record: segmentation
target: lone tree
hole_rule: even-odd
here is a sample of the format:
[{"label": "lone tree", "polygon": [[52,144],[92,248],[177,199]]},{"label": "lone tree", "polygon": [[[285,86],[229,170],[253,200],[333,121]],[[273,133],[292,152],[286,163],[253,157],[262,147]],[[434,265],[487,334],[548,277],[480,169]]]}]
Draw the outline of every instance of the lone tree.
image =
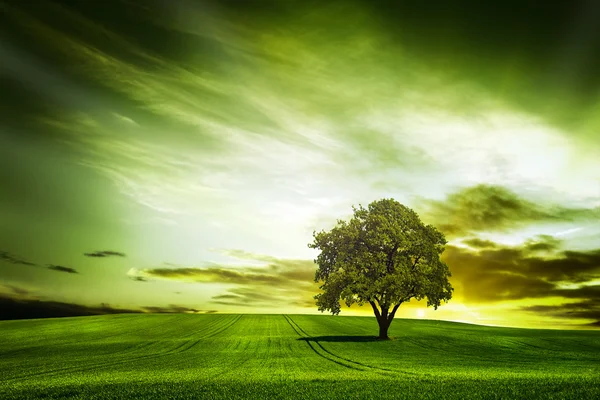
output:
[{"label": "lone tree", "polygon": [[329,231],[313,232],[314,240],[308,247],[321,250],[315,261],[318,265],[314,282],[322,282],[320,288],[322,292],[314,297],[320,312],[329,311],[335,315],[340,314],[340,300],[344,300],[346,305],[370,303],[379,324],[379,339],[388,339],[388,330],[399,306],[413,298],[419,300],[427,298],[427,306],[437,307],[451,299],[453,289],[448,279],[451,275],[447,265],[439,259],[446,242],[443,234],[431,225],[424,225],[417,214],[411,209],[392,199],[383,199],[370,203],[367,209],[353,207],[354,215],[349,222],[338,220],[337,225]]}]

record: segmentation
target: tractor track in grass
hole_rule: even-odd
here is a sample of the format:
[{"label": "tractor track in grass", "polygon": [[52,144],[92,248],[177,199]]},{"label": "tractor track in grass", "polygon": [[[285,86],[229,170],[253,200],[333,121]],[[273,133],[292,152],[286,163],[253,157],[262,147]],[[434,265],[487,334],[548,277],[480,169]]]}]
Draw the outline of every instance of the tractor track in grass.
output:
[{"label": "tractor track in grass", "polygon": [[[375,371],[388,374],[393,373],[400,373],[413,375],[412,373],[373,366],[352,360],[338,355],[325,348],[322,344],[315,340],[308,340],[312,337],[288,315],[283,315],[283,316],[292,328],[300,337],[304,339],[311,349],[314,352],[321,357],[344,367],[362,371]],[[313,342],[318,346],[313,346],[311,342]]]},{"label": "tractor track in grass", "polygon": [[[306,341],[307,344],[314,353],[323,358],[329,361],[344,367],[351,369],[357,370],[364,371],[364,368],[360,368],[344,363],[326,355],[318,351],[316,347],[312,345],[311,341]],[[303,335],[292,322],[291,318],[285,315],[283,315],[284,318],[288,323],[293,330],[302,338],[306,338],[308,336]]]},{"label": "tractor track in grass", "polygon": [[[66,372],[75,371],[79,372],[88,371],[129,363],[135,361],[153,359],[182,353],[187,351],[194,347],[203,340],[210,338],[223,332],[228,329],[240,320],[243,315],[238,315],[233,320],[229,320],[224,324],[219,324],[216,330],[209,331],[209,333],[198,338],[192,342],[187,341],[176,347],[163,352],[143,355],[135,357],[130,357],[126,359],[119,358],[118,360],[106,361],[93,364],[86,364],[79,366],[73,366],[50,370],[51,371],[42,371],[8,378],[3,381],[8,382],[12,382],[24,379],[28,379],[34,377],[55,375]],[[137,349],[151,346],[164,341],[159,340],[146,345],[139,346],[135,346]],[[199,331],[204,332],[210,329],[214,324],[211,324]],[[123,352],[118,355],[121,356]]]},{"label": "tractor track in grass", "polygon": [[225,331],[238,322],[238,321],[244,316],[240,314],[233,320],[229,323],[222,327],[219,327],[217,330],[210,333],[199,338],[184,348],[184,346],[179,346],[177,349],[180,351],[177,351],[173,354],[179,354],[189,350],[199,344],[203,340],[213,337]]}]

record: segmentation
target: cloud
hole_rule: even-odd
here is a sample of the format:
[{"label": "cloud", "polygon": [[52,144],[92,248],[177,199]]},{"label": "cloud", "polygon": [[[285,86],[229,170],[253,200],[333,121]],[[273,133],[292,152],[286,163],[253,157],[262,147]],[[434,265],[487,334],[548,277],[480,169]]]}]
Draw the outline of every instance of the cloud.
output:
[{"label": "cloud", "polygon": [[524,245],[524,250],[531,252],[548,252],[553,251],[559,249],[563,241],[551,235],[539,235],[535,238],[527,240]]},{"label": "cloud", "polygon": [[[25,265],[29,266],[40,267],[40,265],[30,262],[26,260],[21,257],[13,255],[6,251],[0,251],[0,260],[3,260],[12,264],[19,265]],[[79,273],[76,269],[59,265],[51,264],[47,264],[46,267],[47,269],[59,272],[74,274]]]},{"label": "cloud", "polygon": [[574,288],[567,289],[561,288],[554,290],[553,294],[566,298],[571,299],[585,299],[596,300],[600,299],[600,285],[594,284],[585,284],[578,287]]},{"label": "cloud", "polygon": [[138,271],[146,277],[160,278],[192,282],[213,283],[224,283],[243,284],[252,283],[275,284],[281,281],[278,277],[262,273],[258,271],[248,271],[250,270],[237,271],[233,269],[217,268],[181,267],[183,268],[165,268],[145,269]]},{"label": "cloud", "polygon": [[2,285],[13,293],[0,293],[0,320],[65,317],[128,313],[217,313],[215,309],[204,310],[173,304],[166,306],[147,306],[131,308],[116,307],[106,303],[95,306],[84,305],[80,304],[48,300],[31,296],[29,291],[8,285]]},{"label": "cloud", "polygon": [[26,296],[30,294],[30,291],[26,289],[12,285],[4,284],[0,286],[8,290],[12,296],[13,295],[22,296]]},{"label": "cloud", "polygon": [[125,253],[113,251],[96,251],[94,252],[88,253],[84,253],[85,256],[90,257],[96,257],[100,258],[112,256],[122,257],[126,257]]},{"label": "cloud", "polygon": [[484,248],[493,248],[497,247],[497,244],[492,241],[478,238],[469,238],[471,239],[463,240],[462,242],[473,248],[479,249]]},{"label": "cloud", "polygon": [[452,236],[468,235],[470,233],[484,231],[505,231],[531,224],[586,220],[600,218],[600,208],[570,208],[552,204],[535,203],[521,197],[514,192],[504,187],[484,184],[479,184],[449,194],[444,201],[430,200],[424,200],[425,206],[424,218],[434,223],[443,232]]},{"label": "cloud", "polygon": [[14,319],[47,318],[58,317],[81,316],[120,313],[140,313],[141,310],[118,308],[105,304],[98,306],[87,306],[78,304],[44,300],[31,298],[15,298],[8,296],[0,295],[0,318],[5,320]]},{"label": "cloud", "polygon": [[317,286],[307,287],[288,287],[274,286],[265,291],[265,288],[258,287],[250,285],[245,285],[229,289],[222,294],[218,295],[212,297],[210,302],[216,304],[237,307],[243,307],[269,309],[282,307],[315,308],[315,301],[313,297],[317,292]]},{"label": "cloud", "polygon": [[252,287],[238,287],[233,289],[229,289],[225,294],[217,295],[212,297],[211,302],[217,304],[234,306],[253,307],[269,307],[278,306],[282,304],[289,304],[293,296],[285,296],[290,292],[280,287],[274,288],[268,292],[260,291]]},{"label": "cloud", "polygon": [[[0,251],[0,260],[1,260],[17,265],[25,265],[29,266],[40,267],[40,265],[30,262],[26,260],[21,257],[13,255],[6,251]],[[60,265],[51,264],[47,264],[46,268],[55,271],[69,273],[79,273],[74,269],[69,267],[65,267]]]},{"label": "cloud", "polygon": [[213,313],[217,311],[211,310],[205,311],[193,308],[177,305],[172,304],[166,307],[154,306],[147,306],[141,307],[144,312],[155,313]]},{"label": "cloud", "polygon": [[16,256],[6,251],[0,251],[0,260],[5,261],[12,264],[18,265],[37,266],[37,264],[28,261],[22,258],[23,257]]},{"label": "cloud", "polygon": [[[478,238],[470,238],[463,242],[472,248],[448,246],[442,257],[450,267],[457,297],[468,304],[553,297],[585,300],[597,297],[595,289],[585,285],[600,277],[600,249],[585,251],[561,250],[562,241],[550,235],[539,235],[528,239],[518,246],[508,246]],[[281,306],[314,307],[312,296],[319,291],[313,281],[315,268],[313,261],[284,259],[236,250],[226,250],[220,252],[242,260],[264,263],[264,266],[235,266],[179,267],[146,269],[130,271],[130,275],[179,281],[231,285],[227,289],[211,298],[211,302],[219,305],[259,308],[271,308]]]},{"label": "cloud", "polygon": [[[563,243],[562,240],[550,235],[542,234],[536,236],[533,238],[529,238],[519,247],[522,251],[531,253],[536,252],[543,252],[548,253],[559,249]],[[468,245],[470,248],[478,250],[487,249],[496,249],[504,246],[501,245],[490,240],[484,239],[477,237],[470,238],[461,240],[462,243]]]},{"label": "cloud", "polygon": [[[497,244],[493,247],[487,246],[482,249],[472,250],[448,245],[442,257],[448,264],[452,273],[452,280],[457,288],[457,294],[465,301],[470,303],[550,297],[581,298],[594,298],[598,295],[594,288],[585,284],[600,278],[600,249],[587,251],[556,251],[556,241],[546,238],[546,242],[526,241],[522,246],[510,247]],[[552,253],[538,254],[542,250],[552,250]]]},{"label": "cloud", "polygon": [[[433,180],[447,182],[436,173],[445,168],[449,153],[463,160],[475,153],[473,172],[488,168],[487,148],[495,149],[507,138],[499,132],[474,152],[470,140],[457,140],[453,131],[443,145],[438,144],[441,131],[449,131],[445,111],[478,136],[488,123],[474,123],[461,105],[480,117],[482,103],[495,103],[494,97],[468,82],[445,77],[433,63],[406,55],[381,27],[379,21],[363,3],[318,6],[309,16],[302,7],[290,10],[266,25],[239,16],[225,5],[205,8],[191,5],[162,7],[149,6],[141,10],[133,4],[119,4],[131,21],[145,20],[126,32],[98,6],[47,4],[48,14],[25,4],[7,10],[17,32],[6,39],[12,91],[8,103],[27,82],[27,118],[15,111],[11,121],[35,121],[27,132],[50,132],[71,145],[81,157],[80,162],[110,178],[123,193],[156,212],[156,217],[209,214],[206,210],[221,210],[210,221],[234,225],[244,216],[257,215],[262,204],[268,212],[279,212],[274,206],[272,188],[278,188],[278,198],[290,196],[290,206],[278,213],[304,225],[309,218],[318,219],[318,207],[310,207],[312,199],[356,196],[372,186],[394,188],[406,184],[406,191],[417,192]],[[50,61],[38,58],[40,48],[53,50],[58,56]],[[515,153],[525,135],[518,134],[505,148]],[[546,133],[527,141],[546,148]],[[322,14],[336,16],[324,31]],[[408,105],[422,110],[423,125]],[[18,40],[22,30],[33,38],[26,43]],[[307,217],[286,211],[291,208],[306,211]],[[72,31],[87,31],[86,37],[73,37]],[[494,111],[502,115],[512,112],[498,106]],[[275,230],[251,227],[254,232],[271,232]],[[503,131],[516,131],[502,122]],[[260,16],[260,8],[247,11]],[[154,34],[165,29],[170,35]],[[190,20],[208,21],[193,25]],[[412,129],[421,123],[426,129]],[[40,103],[41,111],[30,105]],[[160,46],[153,38],[161,36]],[[412,35],[401,35],[403,42]],[[57,105],[46,111],[48,103]],[[332,40],[323,40],[323,33]]]},{"label": "cloud", "polygon": [[191,282],[264,285],[286,285],[311,282],[314,277],[315,266],[313,260],[278,259],[274,257],[258,255],[256,261],[270,260],[268,264],[262,267],[258,266],[222,266],[155,268],[138,270],[132,269],[128,274],[132,276],[141,276],[147,278],[158,278]]},{"label": "cloud", "polygon": [[547,235],[540,235],[524,241],[520,246],[509,246],[487,241],[468,239],[471,248],[447,246],[442,258],[449,266],[452,276],[451,280],[455,288],[455,296],[462,304],[483,306],[500,302],[511,301],[534,305],[520,306],[511,310],[528,312],[565,322],[572,320],[593,320],[596,325],[600,319],[600,249],[581,251],[560,249],[563,244],[558,238]]},{"label": "cloud", "polygon": [[60,272],[62,272],[74,274],[79,273],[75,269],[68,267],[57,265],[49,264],[47,267],[48,269]]},{"label": "cloud", "polygon": [[291,259],[279,258],[271,256],[251,253],[240,250],[220,250],[221,253],[246,261],[251,261],[264,264],[259,266],[210,265],[206,267],[185,267],[169,264],[171,268],[132,269],[127,273],[131,277],[141,277],[145,279],[164,279],[199,283],[229,285],[230,287],[220,294],[211,297],[211,303],[230,306],[271,308],[291,305],[301,307],[314,306],[313,296],[318,292],[318,288],[314,281],[316,267],[313,260]]},{"label": "cloud", "polygon": [[[557,305],[537,305],[520,307],[520,310],[543,315],[555,318],[568,319],[589,319],[596,320],[588,325],[599,326],[600,324],[600,290],[598,290],[597,293],[597,297],[583,301],[577,302],[565,303]],[[598,285],[597,289],[600,289]]]},{"label": "cloud", "polygon": [[250,252],[245,251],[240,249],[210,249],[216,251],[224,255],[241,260],[246,260],[266,262],[276,262],[279,260],[275,257],[271,256],[262,254],[258,254]]}]

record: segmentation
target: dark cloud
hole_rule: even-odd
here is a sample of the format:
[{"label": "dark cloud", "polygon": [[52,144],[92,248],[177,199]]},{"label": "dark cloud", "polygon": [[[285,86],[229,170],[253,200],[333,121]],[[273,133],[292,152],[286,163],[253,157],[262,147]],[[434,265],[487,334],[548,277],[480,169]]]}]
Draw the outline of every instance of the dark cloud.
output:
[{"label": "dark cloud", "polygon": [[172,304],[166,307],[154,306],[148,306],[142,307],[143,311],[151,313],[205,313],[206,311],[201,310]]},{"label": "dark cloud", "polygon": [[567,298],[572,299],[578,299],[585,298],[594,300],[600,299],[600,285],[585,285],[574,289],[557,289],[552,293],[558,296]]},{"label": "dark cloud", "polygon": [[133,276],[129,278],[131,279],[138,282],[145,282],[149,281],[145,278],[141,276]]},{"label": "dark cloud", "polygon": [[[600,290],[598,290],[598,295],[596,298],[590,299],[584,301],[560,304],[561,305],[537,305],[522,307],[519,309],[521,310],[556,318],[569,319],[591,319],[596,321],[588,325],[600,327]],[[600,289],[600,285],[595,288]]]},{"label": "dark cloud", "polygon": [[549,280],[554,281],[567,281],[581,283],[591,280],[599,276],[600,272],[600,249],[590,251],[563,251],[555,258],[550,258],[530,257],[525,259],[524,262],[529,273],[544,277]]},{"label": "dark cloud", "polygon": [[54,271],[69,273],[74,274],[78,273],[77,270],[76,270],[72,268],[59,265],[48,264],[47,268]]},{"label": "dark cloud", "polygon": [[119,308],[112,307],[106,304],[100,306],[94,307],[77,304],[35,299],[12,298],[8,296],[0,295],[0,319],[4,320],[15,319],[46,318],[58,317],[81,316],[120,313],[139,313],[141,310]]},{"label": "dark cloud", "polygon": [[84,253],[85,256],[90,257],[96,257],[100,258],[112,256],[122,257],[126,257],[125,253],[113,251],[96,251],[94,252],[88,253]]},{"label": "dark cloud", "polygon": [[21,257],[14,255],[6,251],[0,251],[0,260],[5,261],[12,264],[18,265],[37,266],[37,264],[30,262],[26,260]]},{"label": "dark cloud", "polygon": [[[562,243],[561,240],[550,235],[540,235],[526,240],[523,246],[521,246],[520,251],[533,253],[534,252],[551,252],[559,249]],[[493,241],[475,237],[461,241],[465,244],[474,249],[497,249],[503,247]]]},{"label": "dark cloud", "polygon": [[[531,242],[526,242],[522,247],[504,247],[497,245],[492,248],[487,247],[478,251],[470,250],[449,245],[442,257],[448,264],[453,275],[452,280],[463,299],[468,302],[489,302],[530,298],[557,297],[589,299],[600,297],[595,286],[590,286],[574,289],[564,289],[564,284],[579,285],[600,278],[600,249],[588,251],[562,251],[540,257],[531,247]],[[553,242],[547,239],[548,244]]]},{"label": "dark cloud", "polygon": [[11,290],[12,293],[0,294],[0,320],[44,318],[83,316],[124,313],[216,313],[218,310],[202,310],[173,304],[166,306],[146,306],[138,308],[125,308],[115,307],[105,303],[98,306],[90,306],[72,303],[53,301],[32,297],[27,297],[28,291],[8,285],[1,285]]},{"label": "dark cloud", "polygon": [[559,248],[562,242],[561,240],[549,235],[538,235],[536,238],[527,240],[524,246],[524,250],[532,252],[548,252],[556,250]]},{"label": "dark cloud", "polygon": [[213,296],[212,299],[221,301],[224,300],[237,300],[242,298],[242,296],[234,294],[225,294],[221,295]]},{"label": "dark cloud", "polygon": [[582,220],[586,221],[595,218],[600,218],[600,208],[587,209],[583,208],[568,208],[551,204],[537,204],[522,198],[515,193],[503,187],[482,184],[462,189],[448,195],[444,201],[425,200],[425,208],[424,217],[434,223],[441,231],[450,236],[466,235],[473,232],[484,231],[505,231],[535,223],[544,223]]},{"label": "dark cloud", "polygon": [[[19,265],[23,265],[39,267],[39,265],[28,261],[18,256],[13,255],[6,251],[0,251],[0,260],[3,260],[12,264]],[[76,269],[59,265],[51,264],[47,264],[46,267],[47,269],[59,272],[71,273],[72,274],[78,273]]]}]

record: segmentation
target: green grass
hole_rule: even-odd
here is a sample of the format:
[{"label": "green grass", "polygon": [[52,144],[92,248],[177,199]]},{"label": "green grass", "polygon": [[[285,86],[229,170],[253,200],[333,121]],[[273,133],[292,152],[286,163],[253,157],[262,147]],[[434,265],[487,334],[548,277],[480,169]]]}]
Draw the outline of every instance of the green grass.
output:
[{"label": "green grass", "polygon": [[529,398],[600,398],[600,331],[571,331],[500,328],[436,321],[396,319],[390,328],[391,341],[374,341],[377,328],[375,318],[290,315],[228,315],[150,314],[146,315],[120,315],[0,322],[0,398],[76,398],[80,399],[181,398],[319,399],[394,398],[479,398],[484,399]]}]

